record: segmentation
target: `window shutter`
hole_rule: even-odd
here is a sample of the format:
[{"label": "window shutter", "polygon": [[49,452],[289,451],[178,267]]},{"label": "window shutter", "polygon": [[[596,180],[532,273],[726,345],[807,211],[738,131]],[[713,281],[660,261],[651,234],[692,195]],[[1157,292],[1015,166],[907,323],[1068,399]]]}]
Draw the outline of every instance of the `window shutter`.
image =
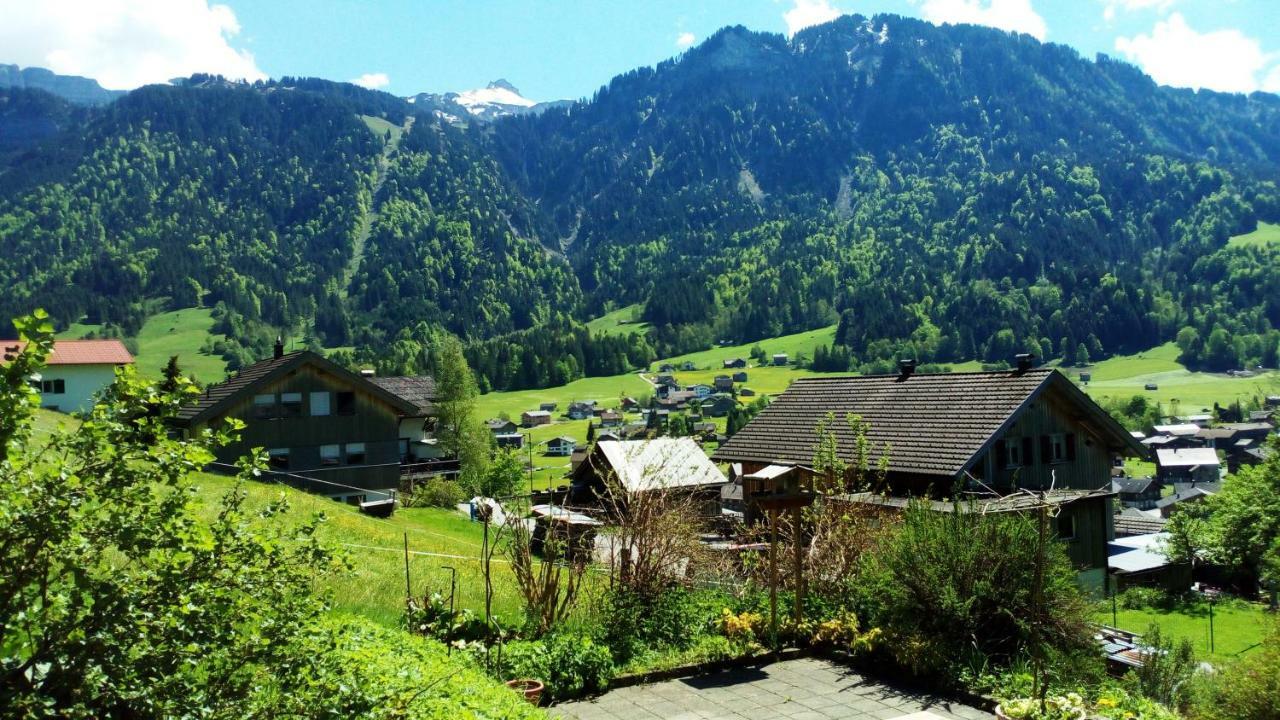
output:
[{"label": "window shutter", "polygon": [[1022,464],[1025,466],[1030,466],[1034,464],[1033,459],[1033,440],[1031,436],[1022,437]]},{"label": "window shutter", "polygon": [[1040,438],[1040,457],[1039,459],[1041,464],[1049,464],[1052,460],[1052,454],[1051,440],[1048,435],[1042,435]]},{"label": "window shutter", "polygon": [[995,450],[996,452],[996,460],[995,467],[998,469],[1002,469],[1008,467],[1008,458],[1005,440],[1001,439],[996,442]]},{"label": "window shutter", "polygon": [[1066,456],[1066,461],[1074,461],[1076,455],[1075,434],[1065,434]]}]

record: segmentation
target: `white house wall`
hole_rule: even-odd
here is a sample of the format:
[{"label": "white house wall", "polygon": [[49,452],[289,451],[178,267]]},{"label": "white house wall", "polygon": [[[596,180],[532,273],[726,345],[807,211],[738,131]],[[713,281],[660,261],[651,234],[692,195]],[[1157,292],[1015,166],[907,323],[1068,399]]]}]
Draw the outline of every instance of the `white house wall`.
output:
[{"label": "white house wall", "polygon": [[50,365],[41,372],[42,381],[63,380],[65,387],[65,393],[41,393],[41,406],[63,412],[87,411],[92,407],[96,394],[112,384],[116,366],[109,364],[100,365]]}]

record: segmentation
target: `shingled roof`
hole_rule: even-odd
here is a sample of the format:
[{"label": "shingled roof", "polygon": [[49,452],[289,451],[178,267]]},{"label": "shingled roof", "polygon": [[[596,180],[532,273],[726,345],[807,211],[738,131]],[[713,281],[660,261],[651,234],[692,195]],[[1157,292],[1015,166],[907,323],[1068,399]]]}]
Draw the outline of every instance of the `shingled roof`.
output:
[{"label": "shingled roof", "polygon": [[429,376],[389,376],[368,378],[372,383],[397,396],[417,406],[420,414],[424,417],[433,413],[433,404],[436,394],[436,386],[433,378]]},{"label": "shingled roof", "polygon": [[356,387],[362,387],[406,415],[413,415],[418,409],[415,405],[322,357],[315,353],[304,350],[289,353],[259,361],[240,370],[237,374],[218,384],[209,386],[194,402],[183,407],[174,419],[181,425],[188,425],[215,417],[245,393],[296,367],[306,364],[314,364],[331,374],[342,378]]},{"label": "shingled roof", "polygon": [[853,435],[843,419],[848,414],[859,415],[869,426],[866,437],[873,445],[873,461],[888,443],[890,472],[953,477],[968,468],[1025,405],[1051,386],[1092,414],[1099,430],[1112,436],[1114,444],[1140,453],[1142,446],[1062,374],[1049,368],[1022,371],[798,378],[771,404],[712,455],[715,461],[810,465],[817,441],[816,426],[831,412],[837,419],[829,429],[836,436],[842,457],[852,457]]}]

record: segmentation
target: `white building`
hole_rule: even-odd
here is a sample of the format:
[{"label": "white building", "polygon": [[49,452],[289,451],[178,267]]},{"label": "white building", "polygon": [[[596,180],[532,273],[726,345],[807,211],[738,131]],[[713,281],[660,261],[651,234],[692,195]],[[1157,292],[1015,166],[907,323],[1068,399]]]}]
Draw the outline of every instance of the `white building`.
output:
[{"label": "white building", "polygon": [[[99,392],[113,383],[116,368],[121,365],[133,364],[134,359],[121,341],[113,339],[100,340],[72,340],[56,341],[52,352],[47,360],[47,366],[40,374],[39,387],[42,407],[68,413],[89,410]],[[5,349],[19,348],[24,344],[18,341],[0,341]]]}]

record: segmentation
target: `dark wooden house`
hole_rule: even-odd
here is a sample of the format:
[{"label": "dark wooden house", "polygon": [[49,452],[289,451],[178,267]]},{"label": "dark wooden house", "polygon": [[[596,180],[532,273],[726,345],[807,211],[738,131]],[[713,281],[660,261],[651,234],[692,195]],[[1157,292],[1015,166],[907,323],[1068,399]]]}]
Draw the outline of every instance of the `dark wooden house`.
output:
[{"label": "dark wooden house", "polygon": [[1106,542],[1113,537],[1111,469],[1115,455],[1144,455],[1145,448],[1061,372],[1024,366],[1012,371],[967,373],[917,374],[909,363],[896,375],[800,378],[712,455],[719,462],[740,463],[748,475],[772,465],[812,467],[818,425],[831,413],[837,420],[829,426],[846,461],[853,458],[854,434],[843,419],[850,414],[862,417],[874,462],[888,456],[884,491],[892,497],[948,497],[959,491],[977,498],[1009,495],[1021,489],[1080,491],[1062,499],[1063,527],[1071,528],[1068,551],[1081,570],[1083,584],[1101,588],[1107,568]]},{"label": "dark wooden house", "polygon": [[385,497],[399,486],[401,463],[407,450],[401,436],[402,421],[420,419],[425,408],[309,351],[286,353],[278,342],[272,358],[252,364],[224,382],[211,387],[179,412],[175,423],[188,435],[235,417],[245,424],[237,441],[216,451],[216,462],[229,465],[255,448],[265,448],[272,470],[318,481],[299,484],[310,491],[353,502]]}]

